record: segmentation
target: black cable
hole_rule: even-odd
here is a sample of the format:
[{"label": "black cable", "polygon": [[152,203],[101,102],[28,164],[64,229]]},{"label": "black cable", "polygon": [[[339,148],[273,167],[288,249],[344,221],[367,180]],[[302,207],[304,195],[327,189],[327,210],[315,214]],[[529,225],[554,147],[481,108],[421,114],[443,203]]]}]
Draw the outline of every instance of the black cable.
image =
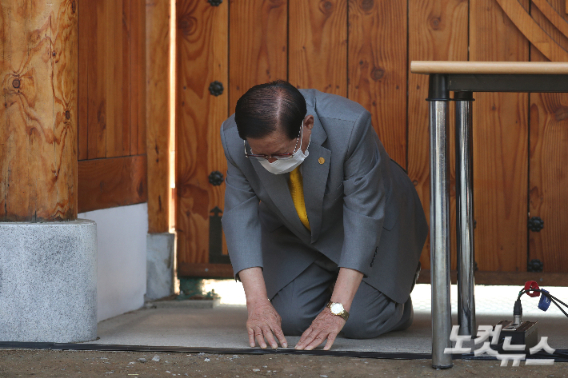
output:
[{"label": "black cable", "polygon": [[551,298],[552,298],[564,305],[564,306],[568,308],[568,305],[557,298],[553,296],[550,294],[549,294]]},{"label": "black cable", "polygon": [[564,309],[562,309],[558,303],[551,297],[548,297],[552,300],[550,301],[555,304],[566,317],[568,317],[568,313],[565,312]]},{"label": "black cable", "polygon": [[519,301],[522,295],[526,294],[530,291],[531,292],[536,292],[540,293],[550,299],[552,303],[554,303],[566,317],[568,317],[568,313],[556,302],[558,302],[565,306],[568,309],[568,305],[552,295],[548,292],[540,289],[532,289],[528,290],[522,289],[519,293],[517,301]]}]

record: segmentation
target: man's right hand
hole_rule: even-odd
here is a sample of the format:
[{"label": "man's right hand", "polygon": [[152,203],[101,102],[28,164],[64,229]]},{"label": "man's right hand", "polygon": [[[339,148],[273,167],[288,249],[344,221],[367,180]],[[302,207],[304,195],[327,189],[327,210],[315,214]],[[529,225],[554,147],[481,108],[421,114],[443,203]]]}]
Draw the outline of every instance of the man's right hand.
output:
[{"label": "man's right hand", "polygon": [[261,348],[267,348],[266,340],[272,348],[276,349],[278,345],[275,340],[274,335],[278,340],[283,348],[287,348],[287,343],[281,328],[281,318],[268,299],[263,275],[261,267],[251,267],[253,268],[243,269],[238,273],[244,288],[247,300],[248,318],[246,326],[249,337],[250,347],[256,347],[255,338]]},{"label": "man's right hand", "polygon": [[246,325],[249,337],[249,342],[251,347],[256,347],[256,341],[261,348],[267,348],[266,340],[274,350],[278,347],[275,337],[279,342],[282,347],[287,348],[287,342],[285,337],[281,328],[281,318],[268,299],[254,303],[248,303],[248,319]]}]

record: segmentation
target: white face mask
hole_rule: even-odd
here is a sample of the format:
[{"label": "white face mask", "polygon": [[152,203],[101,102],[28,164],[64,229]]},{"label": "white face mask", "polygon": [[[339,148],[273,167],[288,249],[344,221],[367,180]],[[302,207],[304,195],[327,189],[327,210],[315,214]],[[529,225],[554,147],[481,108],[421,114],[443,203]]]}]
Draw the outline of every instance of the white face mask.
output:
[{"label": "white face mask", "polygon": [[[260,159],[259,161],[262,166],[269,172],[273,174],[282,174],[289,173],[301,164],[309,155],[308,147],[311,141],[311,134],[310,134],[308,146],[307,145],[305,153],[302,151],[301,144],[297,151],[293,154],[291,158],[287,159],[280,159],[276,160],[272,163],[265,159]],[[303,138],[303,134],[301,137]]]}]

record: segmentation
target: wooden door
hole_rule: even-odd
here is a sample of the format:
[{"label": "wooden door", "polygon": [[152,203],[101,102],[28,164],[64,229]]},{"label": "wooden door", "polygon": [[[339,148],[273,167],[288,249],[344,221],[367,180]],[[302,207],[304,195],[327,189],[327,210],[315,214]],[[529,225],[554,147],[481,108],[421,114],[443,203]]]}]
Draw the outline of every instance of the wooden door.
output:
[{"label": "wooden door", "polygon": [[178,237],[177,246],[178,274],[184,276],[225,276],[230,274],[230,266],[224,245],[220,222],[223,207],[224,185],[223,175],[226,171],[226,164],[220,140],[220,125],[228,117],[228,1],[211,1],[177,0],[177,60],[176,131],[176,176],[177,210],[176,228]]},{"label": "wooden door", "polygon": [[[427,77],[409,73],[409,61],[414,60],[508,61],[561,60],[568,56],[568,28],[565,0],[373,0],[207,0],[179,0],[177,4],[177,191],[178,273],[182,276],[232,276],[220,224],[223,208],[224,184],[220,179],[227,169],[218,133],[221,123],[233,112],[237,99],[251,86],[277,79],[285,79],[300,88],[313,88],[347,97],[360,103],[372,113],[373,125],[390,156],[406,169],[419,194],[425,211],[429,217],[429,158]],[[522,282],[528,269],[530,260],[539,259],[544,265],[544,272],[568,272],[568,259],[561,249],[567,242],[568,212],[565,208],[567,170],[564,166],[568,97],[564,95],[535,95],[508,93],[477,93],[474,104],[474,201],[476,262],[484,283],[503,282],[498,272],[511,272],[509,283]],[[542,216],[546,226],[539,234],[527,229],[528,216]],[[451,217],[455,221],[454,150],[451,146]],[[421,259],[423,269],[430,269],[430,252],[427,240]],[[452,269],[456,268],[455,223],[452,230]]]}]

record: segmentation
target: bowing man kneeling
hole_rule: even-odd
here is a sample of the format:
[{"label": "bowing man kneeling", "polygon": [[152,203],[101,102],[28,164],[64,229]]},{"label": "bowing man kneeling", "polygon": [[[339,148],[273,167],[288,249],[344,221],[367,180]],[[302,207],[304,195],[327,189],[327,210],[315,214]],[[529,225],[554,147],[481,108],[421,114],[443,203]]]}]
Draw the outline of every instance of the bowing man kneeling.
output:
[{"label": "bowing man kneeling", "polygon": [[221,138],[228,166],[226,181],[225,206],[222,221],[235,278],[242,281],[246,294],[248,314],[247,327],[250,345],[287,347],[286,335],[302,335],[295,349],[313,349],[326,341],[325,349],[329,349],[340,332],[347,338],[372,338],[390,331],[407,329],[414,319],[410,294],[419,271],[419,257],[428,232],[425,216],[415,188],[404,170],[389,157],[371,124],[371,114],[360,105],[348,99],[314,90],[299,90],[283,80],[251,87],[238,101],[234,113],[221,126]]}]

